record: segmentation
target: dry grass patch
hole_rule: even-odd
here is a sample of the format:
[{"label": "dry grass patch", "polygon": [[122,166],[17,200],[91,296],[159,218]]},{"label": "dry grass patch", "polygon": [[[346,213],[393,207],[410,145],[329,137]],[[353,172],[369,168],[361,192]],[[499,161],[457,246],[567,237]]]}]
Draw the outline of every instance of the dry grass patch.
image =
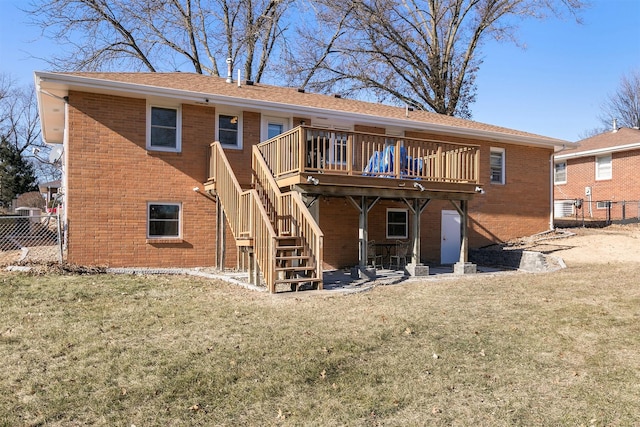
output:
[{"label": "dry grass patch", "polygon": [[305,294],[272,295],[255,293],[218,282],[176,276],[48,275],[0,274],[0,371],[0,425],[107,425],[112,426],[187,425],[631,425],[640,405],[640,290],[637,285],[640,265],[611,264],[537,275],[513,274],[381,287],[364,294],[322,297]]}]

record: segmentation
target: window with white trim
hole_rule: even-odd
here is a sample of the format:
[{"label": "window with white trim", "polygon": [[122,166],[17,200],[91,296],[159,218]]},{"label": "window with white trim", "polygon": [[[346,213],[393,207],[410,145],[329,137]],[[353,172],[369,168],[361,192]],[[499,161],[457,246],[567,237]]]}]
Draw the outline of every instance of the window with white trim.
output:
[{"label": "window with white trim", "polygon": [[147,205],[147,238],[153,239],[174,238],[180,238],[181,234],[181,203],[149,202]]},{"label": "window with white trim", "polygon": [[261,140],[264,141],[275,137],[289,130],[289,119],[282,117],[277,117],[263,116],[262,125],[262,136]]},{"label": "window with white trim", "polygon": [[505,184],[505,152],[504,148],[499,148],[491,147],[490,152],[490,182],[497,184]]},{"label": "window with white trim", "polygon": [[596,157],[596,180],[606,180],[612,178],[612,157],[610,153],[609,155],[601,156]]},{"label": "window with white trim", "polygon": [[408,209],[392,208],[387,208],[386,239],[404,239],[408,238]]},{"label": "window with white trim", "polygon": [[596,209],[607,209],[611,207],[612,203],[611,201],[597,201],[596,204]]},{"label": "window with white trim", "polygon": [[218,141],[226,148],[242,148],[242,119],[240,114],[220,113],[216,115],[216,136]]},{"label": "window with white trim", "polygon": [[156,151],[181,152],[181,108],[175,107],[148,105],[147,112],[147,149]]},{"label": "window with white trim", "polygon": [[554,183],[557,184],[566,184],[567,182],[567,165],[566,161],[559,161],[554,163]]}]

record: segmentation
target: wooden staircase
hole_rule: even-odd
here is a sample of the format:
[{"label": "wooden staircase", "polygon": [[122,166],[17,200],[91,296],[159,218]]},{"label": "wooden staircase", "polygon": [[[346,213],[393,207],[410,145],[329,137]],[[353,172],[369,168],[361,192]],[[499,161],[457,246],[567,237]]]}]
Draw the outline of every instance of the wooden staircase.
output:
[{"label": "wooden staircase", "polygon": [[205,190],[215,193],[219,204],[224,211],[239,250],[249,258],[249,267],[251,282],[258,284],[260,272],[270,292],[274,293],[279,288],[288,286],[293,292],[302,289],[322,289],[322,268],[323,234],[303,202],[299,193],[294,192],[282,193],[260,151],[254,146],[252,163],[253,171],[253,189],[244,191],[240,187],[220,144],[216,142],[211,145],[210,171],[209,178],[205,185]]}]

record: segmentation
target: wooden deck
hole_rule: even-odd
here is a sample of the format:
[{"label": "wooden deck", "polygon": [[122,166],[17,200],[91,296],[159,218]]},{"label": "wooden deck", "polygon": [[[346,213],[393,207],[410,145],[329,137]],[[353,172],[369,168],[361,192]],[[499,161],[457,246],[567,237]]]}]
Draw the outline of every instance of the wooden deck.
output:
[{"label": "wooden deck", "polygon": [[[216,196],[223,215],[218,217],[218,230],[224,229],[225,214],[241,254],[246,257],[253,283],[258,283],[261,274],[271,292],[276,292],[276,285],[284,284],[294,289],[305,283],[322,290],[323,234],[304,202],[301,194],[346,197],[359,212],[359,267],[365,267],[367,258],[368,212],[381,199],[403,200],[412,212],[412,260],[420,260],[420,216],[431,199],[450,200],[466,224],[468,203],[479,190],[479,146],[357,132],[339,131],[300,126],[252,148],[252,186],[248,191],[241,188],[219,142],[211,144],[209,176],[204,189]],[[461,263],[467,260],[466,226],[462,228]],[[224,233],[216,238],[224,242]]]},{"label": "wooden deck", "polygon": [[475,145],[465,145],[445,142],[348,131],[335,131],[304,126],[300,126],[257,146],[280,188],[291,188],[303,193],[343,196],[371,196],[413,198],[467,199],[476,192],[479,183],[479,147]]}]

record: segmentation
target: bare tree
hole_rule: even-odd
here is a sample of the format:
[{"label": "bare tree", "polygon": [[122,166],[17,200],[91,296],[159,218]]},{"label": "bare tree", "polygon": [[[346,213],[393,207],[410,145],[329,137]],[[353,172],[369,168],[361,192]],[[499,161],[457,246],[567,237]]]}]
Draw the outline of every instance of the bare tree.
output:
[{"label": "bare tree", "polygon": [[632,70],[628,75],[623,75],[620,80],[619,86],[615,92],[607,96],[602,106],[602,112],[599,118],[604,128],[610,128],[615,118],[618,127],[640,128],[640,70]]},{"label": "bare tree", "polygon": [[67,50],[60,55],[47,59],[54,69],[77,70],[102,70],[165,71],[186,70],[203,74],[220,75],[220,64],[225,68],[227,58],[232,58],[232,65],[243,64],[244,74],[247,79],[262,80],[273,52],[285,34],[280,22],[292,0],[53,0],[37,1],[33,0],[29,12],[34,22],[41,27],[43,34],[54,39]]},{"label": "bare tree", "polygon": [[20,87],[7,74],[0,74],[0,135],[5,142],[12,146],[12,150],[18,155],[29,161],[33,165],[36,174],[40,179],[52,181],[59,178],[60,170],[48,160],[49,146],[42,141],[40,128],[39,117],[35,92],[31,85]]},{"label": "bare tree", "polygon": [[299,35],[305,42],[297,44],[302,48],[291,68],[292,82],[326,92],[364,93],[369,98],[374,97],[381,101],[386,100],[444,114],[471,117],[470,105],[475,99],[475,77],[481,63],[480,46],[489,38],[516,41],[517,21],[526,18],[546,18],[550,13],[558,15],[568,12],[575,15],[583,5],[583,0],[363,0],[348,2],[341,0],[318,0],[313,3],[316,28]]}]

